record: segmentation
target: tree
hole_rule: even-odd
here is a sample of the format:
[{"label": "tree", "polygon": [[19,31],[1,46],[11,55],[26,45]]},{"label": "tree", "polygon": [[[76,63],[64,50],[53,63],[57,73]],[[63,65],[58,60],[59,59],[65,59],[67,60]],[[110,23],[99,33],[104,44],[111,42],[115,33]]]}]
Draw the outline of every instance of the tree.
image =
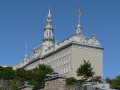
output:
[{"label": "tree", "polygon": [[75,78],[71,77],[72,78],[66,78],[66,84],[69,85],[76,85],[77,84],[77,80]]},{"label": "tree", "polygon": [[11,90],[17,90],[18,87],[22,86],[25,81],[27,81],[30,83],[28,84],[34,85],[34,90],[36,90],[40,88],[42,86],[44,86],[45,81],[43,80],[47,77],[46,74],[51,74],[53,71],[53,69],[49,66],[41,64],[39,66],[34,69],[31,70],[27,70],[23,68],[18,68],[18,69],[14,71],[12,68],[13,67],[1,67],[0,65],[0,79],[4,79],[5,81],[5,86],[9,86],[13,89]]},{"label": "tree", "polygon": [[27,77],[29,77],[28,71],[23,68],[17,68],[19,69],[15,70],[15,78],[16,80],[20,80],[22,83],[22,81],[26,81],[27,79]]},{"label": "tree", "polygon": [[4,67],[0,66],[0,79],[9,80],[10,80],[14,79],[15,75],[14,71],[12,67]]},{"label": "tree", "polygon": [[91,63],[89,61],[85,61],[84,59],[84,63],[81,65],[80,66],[77,70],[77,75],[78,77],[82,77],[82,80],[86,80],[85,81],[89,79],[95,75],[95,71],[94,73],[92,66],[91,68]]},{"label": "tree", "polygon": [[44,79],[47,78],[46,74],[51,74],[53,71],[53,69],[49,66],[42,64],[39,65],[39,66],[34,69],[33,68],[31,75],[32,73],[32,78],[34,79],[30,80],[30,84],[34,85],[35,87],[33,88],[37,89],[41,87],[42,86],[44,86],[44,82],[45,84]]},{"label": "tree", "polygon": [[117,76],[113,81],[111,85],[111,88],[115,89],[119,89],[120,90],[120,76]]}]

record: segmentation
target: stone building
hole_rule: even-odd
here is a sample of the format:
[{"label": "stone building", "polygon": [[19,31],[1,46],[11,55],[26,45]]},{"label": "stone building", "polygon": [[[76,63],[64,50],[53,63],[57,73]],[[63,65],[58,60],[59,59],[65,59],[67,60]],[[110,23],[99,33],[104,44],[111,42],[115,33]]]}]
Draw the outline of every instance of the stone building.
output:
[{"label": "stone building", "polygon": [[[59,43],[56,41],[53,35],[54,29],[53,31],[52,22],[52,18],[50,10],[49,11],[47,18],[47,24],[44,29],[44,34],[43,43],[34,49],[32,54],[30,58],[29,59],[27,55],[26,54],[24,60],[19,64],[15,66],[14,65],[14,69],[20,68],[22,67],[28,70],[36,67],[40,64],[43,64],[51,66],[54,70],[54,71],[59,73],[61,75],[69,77],[73,77],[78,78],[76,74],[76,71],[79,66],[83,63],[83,59],[84,60],[90,61],[94,70],[98,76],[103,76],[103,49],[101,45],[94,34],[89,38],[85,36],[84,35],[82,31],[82,27],[79,20],[78,24],[76,27],[76,33],[71,37],[70,37],[63,41]],[[79,10],[79,18],[80,20],[81,13]]]}]

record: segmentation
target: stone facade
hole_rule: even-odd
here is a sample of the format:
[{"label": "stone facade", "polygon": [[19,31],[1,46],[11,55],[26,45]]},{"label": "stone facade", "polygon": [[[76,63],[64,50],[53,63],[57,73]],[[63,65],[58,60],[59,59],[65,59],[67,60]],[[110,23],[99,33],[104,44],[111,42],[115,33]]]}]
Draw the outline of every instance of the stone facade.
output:
[{"label": "stone facade", "polygon": [[33,90],[33,88],[29,88],[28,87],[24,88],[19,90]]},{"label": "stone facade", "polygon": [[75,85],[71,85],[69,86],[67,85],[64,77],[59,76],[55,77],[57,76],[46,79],[45,83],[45,87],[42,89],[39,90],[81,90],[79,89],[81,88],[77,89],[79,87]]},{"label": "stone facade", "polygon": [[65,79],[61,78],[57,78],[59,79],[56,79],[48,81],[45,82],[45,86],[44,90],[65,90],[66,86]]}]

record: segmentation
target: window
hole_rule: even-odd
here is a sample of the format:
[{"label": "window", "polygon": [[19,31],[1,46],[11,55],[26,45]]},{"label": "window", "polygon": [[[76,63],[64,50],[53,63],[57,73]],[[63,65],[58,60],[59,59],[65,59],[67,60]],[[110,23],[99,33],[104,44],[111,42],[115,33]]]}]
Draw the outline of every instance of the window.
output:
[{"label": "window", "polygon": [[65,57],[65,52],[64,55]]},{"label": "window", "polygon": [[66,55],[70,54],[68,53],[70,52],[66,52]]},{"label": "window", "polygon": [[55,59],[56,61],[56,56]]},{"label": "window", "polygon": [[66,72],[68,72],[68,67],[66,67]]},{"label": "window", "polygon": [[60,62],[59,60],[59,67],[61,63]]},{"label": "window", "polygon": [[68,70],[69,71],[71,71],[71,67],[69,65]]},{"label": "window", "polygon": [[64,57],[64,53],[62,53],[62,57]]},{"label": "window", "polygon": [[48,57],[47,62],[48,63],[50,63],[50,59]]},{"label": "window", "polygon": [[63,69],[61,69],[61,75],[63,73]]},{"label": "window", "polygon": [[66,63],[70,62],[68,61],[70,60],[66,59]]},{"label": "window", "polygon": [[71,62],[71,58],[69,56],[69,62]]},{"label": "window", "polygon": [[63,59],[61,62],[61,65],[63,65]]},{"label": "window", "polygon": [[66,73],[65,67],[64,69],[64,73]]},{"label": "window", "polygon": [[56,66],[55,62],[54,64],[53,64],[55,68]]},{"label": "window", "polygon": [[64,61],[64,65],[66,63],[65,59]]},{"label": "window", "polygon": [[58,64],[57,62],[57,66],[58,68]]},{"label": "window", "polygon": [[71,53],[69,49],[69,55]]}]

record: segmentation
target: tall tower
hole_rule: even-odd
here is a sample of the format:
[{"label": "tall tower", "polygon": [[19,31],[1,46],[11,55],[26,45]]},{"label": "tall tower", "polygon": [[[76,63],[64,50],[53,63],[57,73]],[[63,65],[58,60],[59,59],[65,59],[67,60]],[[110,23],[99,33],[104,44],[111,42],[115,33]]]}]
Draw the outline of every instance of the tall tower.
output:
[{"label": "tall tower", "polygon": [[51,13],[49,8],[49,12],[47,18],[47,24],[45,28],[44,27],[44,32],[43,45],[49,47],[53,46],[54,44],[54,40],[53,31],[54,31],[52,27],[52,18]]},{"label": "tall tower", "polygon": [[80,18],[82,15],[81,11],[80,10],[79,8],[78,17],[78,24],[76,28],[76,35],[83,35],[82,31],[82,27],[80,23]]}]

